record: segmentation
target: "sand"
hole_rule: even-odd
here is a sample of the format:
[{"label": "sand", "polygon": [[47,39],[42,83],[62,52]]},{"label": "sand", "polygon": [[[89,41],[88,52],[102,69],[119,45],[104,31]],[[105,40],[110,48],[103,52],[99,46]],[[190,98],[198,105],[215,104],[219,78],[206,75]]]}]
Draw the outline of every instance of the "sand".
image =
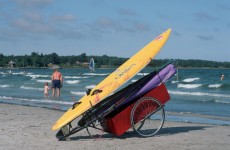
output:
[{"label": "sand", "polygon": [[146,150],[150,149],[165,150],[182,150],[180,149],[189,150],[229,150],[230,146],[230,126],[225,126],[204,124],[177,122],[172,122],[166,121],[163,127],[157,135],[153,137],[144,138],[138,137],[133,131],[118,137],[114,137],[110,134],[105,133],[105,136],[99,139],[92,139],[85,130],[75,134],[71,137],[70,141],[58,141],[55,136],[56,132],[51,130],[51,128],[54,123],[63,113],[62,111],[53,110],[42,108],[23,106],[16,105],[0,104],[0,150],[12,150],[16,149],[25,150],[56,150],[54,149],[63,150],[70,150],[74,149],[85,150],[99,149],[118,150]]}]

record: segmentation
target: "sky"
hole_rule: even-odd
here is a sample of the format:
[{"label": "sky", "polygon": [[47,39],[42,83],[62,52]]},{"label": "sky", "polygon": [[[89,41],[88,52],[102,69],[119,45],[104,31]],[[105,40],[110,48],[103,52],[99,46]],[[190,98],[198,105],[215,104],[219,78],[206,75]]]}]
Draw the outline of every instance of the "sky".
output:
[{"label": "sky", "polygon": [[100,56],[104,55],[122,57],[128,58],[132,56],[147,44],[168,28],[172,28],[172,33],[169,38],[164,47],[156,57],[158,59],[196,59],[216,61],[230,61],[230,0],[0,0],[0,52],[4,55],[29,55],[34,52],[45,54],[57,53],[60,56],[79,55],[83,53]]}]

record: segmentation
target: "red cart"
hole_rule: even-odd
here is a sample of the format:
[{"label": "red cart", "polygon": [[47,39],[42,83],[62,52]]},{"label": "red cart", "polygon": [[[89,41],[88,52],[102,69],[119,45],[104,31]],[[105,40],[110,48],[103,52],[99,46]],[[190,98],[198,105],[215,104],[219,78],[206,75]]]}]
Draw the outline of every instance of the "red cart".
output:
[{"label": "red cart", "polygon": [[165,117],[164,105],[170,98],[169,94],[164,84],[162,83],[161,85],[154,89],[149,92],[142,97],[134,103],[133,103],[127,107],[118,111],[114,111],[105,116],[102,120],[98,121],[92,123],[87,126],[87,131],[91,137],[96,138],[101,137],[104,131],[105,132],[110,133],[116,136],[119,136],[123,134],[128,130],[131,128],[142,137],[147,137],[155,135],[162,127],[164,123]]},{"label": "red cart", "polygon": [[[100,102],[94,106],[82,115],[82,118],[78,122],[76,127],[74,129],[72,123],[70,123],[59,130],[56,136],[59,140],[64,140],[71,135],[85,128],[91,137],[101,137],[102,133],[105,132],[110,133],[116,136],[119,136],[123,134],[131,128],[139,135],[143,137],[147,137],[155,135],[162,127],[164,123],[165,117],[164,105],[170,98],[168,91],[164,84],[165,81],[165,77],[170,78],[175,74],[175,70],[174,66],[165,66],[169,70],[162,72],[165,74],[160,74],[162,69],[159,71],[155,71],[147,75],[135,82],[131,84]],[[141,94],[142,88],[151,85],[147,92]],[[154,78],[159,78],[157,84],[153,84],[152,80],[157,80]],[[170,70],[169,67],[171,67],[173,71]],[[164,78],[161,78],[163,76]]]},{"label": "red cart", "polygon": [[139,135],[144,136],[152,136],[158,132],[161,128],[163,125],[165,117],[165,114],[163,106],[170,98],[170,97],[164,84],[162,84],[156,88],[152,90],[146,94],[136,102],[125,108],[124,110],[112,113],[105,117],[102,123],[103,130],[109,133],[119,136],[126,132],[128,129],[132,127],[134,131],[136,131]]}]

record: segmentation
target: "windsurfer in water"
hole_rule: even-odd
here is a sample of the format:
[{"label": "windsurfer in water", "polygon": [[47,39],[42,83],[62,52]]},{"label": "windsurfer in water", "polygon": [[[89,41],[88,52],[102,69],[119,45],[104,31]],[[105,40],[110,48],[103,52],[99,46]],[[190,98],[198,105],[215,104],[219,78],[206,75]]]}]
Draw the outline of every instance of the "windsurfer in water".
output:
[{"label": "windsurfer in water", "polygon": [[56,97],[60,97],[60,88],[61,90],[63,80],[62,75],[58,70],[59,69],[55,69],[53,73],[51,79],[52,77],[52,92],[53,90],[52,96],[54,97],[58,96]]}]

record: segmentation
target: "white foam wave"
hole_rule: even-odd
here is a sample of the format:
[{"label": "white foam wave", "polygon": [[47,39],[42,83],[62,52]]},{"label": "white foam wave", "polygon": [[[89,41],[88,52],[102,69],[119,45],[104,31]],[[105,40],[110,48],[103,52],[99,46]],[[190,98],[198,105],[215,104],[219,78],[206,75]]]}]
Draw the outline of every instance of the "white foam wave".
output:
[{"label": "white foam wave", "polygon": [[76,95],[82,96],[86,95],[86,92],[82,92],[72,91],[69,93]]},{"label": "white foam wave", "polygon": [[180,81],[171,81],[172,84],[178,83]]},{"label": "white foam wave", "polygon": [[43,83],[48,82],[48,83],[52,81],[50,80],[40,79],[42,80],[37,80],[35,81]]},{"label": "white foam wave", "polygon": [[6,88],[10,87],[10,85],[0,85],[1,88]]},{"label": "white foam wave", "polygon": [[145,76],[149,74],[150,73],[137,73],[138,76]]},{"label": "white foam wave", "polygon": [[22,71],[20,72],[14,72],[11,74],[16,75],[26,75],[26,72]]},{"label": "white foam wave", "polygon": [[64,76],[65,79],[79,79],[88,78],[90,77],[86,77],[84,76],[85,77],[81,76],[83,77],[77,76]]},{"label": "white foam wave", "polygon": [[209,93],[201,92],[191,92],[177,91],[173,91],[169,90],[170,95],[171,94],[179,95],[183,95],[198,96],[206,96],[217,97],[230,98],[230,95],[222,94]]},{"label": "white foam wave", "polygon": [[65,81],[67,84],[75,84],[81,82],[78,80],[69,80]]},{"label": "white foam wave", "polygon": [[0,96],[1,99],[5,99],[10,100],[15,99],[13,97],[5,96]]},{"label": "white foam wave", "polygon": [[[46,99],[42,99],[44,100],[38,100],[39,102],[48,103],[62,104],[69,105],[73,105],[74,102],[61,101]],[[37,100],[36,99],[36,101],[37,101]]]},{"label": "white foam wave", "polygon": [[33,79],[39,78],[43,78],[52,77],[50,75],[46,75],[32,74],[28,74],[25,76],[31,77]]},{"label": "white foam wave", "polygon": [[211,84],[207,86],[210,88],[218,88],[222,86],[222,84]]},{"label": "white foam wave", "polygon": [[89,85],[84,88],[88,89],[92,89],[97,85]]},{"label": "white foam wave", "polygon": [[183,82],[193,82],[201,79],[197,77],[195,78],[188,78],[183,80]]},{"label": "white foam wave", "polygon": [[58,104],[71,105],[74,103],[72,102],[62,101],[47,99],[33,99],[23,98],[19,98],[4,96],[0,96],[0,99],[10,100],[14,100],[27,101],[31,102],[44,103],[49,103]]},{"label": "white foam wave", "polygon": [[100,73],[102,74],[94,73],[85,73],[82,75],[93,76],[105,76],[110,74],[108,73]]},{"label": "white foam wave", "polygon": [[44,89],[42,88],[38,88],[32,87],[22,86],[19,88],[29,90],[37,90],[42,91]]},{"label": "white foam wave", "polygon": [[138,81],[134,79],[130,81],[133,82],[131,83]]},{"label": "white foam wave", "polygon": [[230,104],[230,101],[217,100],[214,101],[217,103],[219,103]]},{"label": "white foam wave", "polygon": [[197,88],[203,85],[201,84],[178,84],[178,88],[183,88],[190,89]]}]

